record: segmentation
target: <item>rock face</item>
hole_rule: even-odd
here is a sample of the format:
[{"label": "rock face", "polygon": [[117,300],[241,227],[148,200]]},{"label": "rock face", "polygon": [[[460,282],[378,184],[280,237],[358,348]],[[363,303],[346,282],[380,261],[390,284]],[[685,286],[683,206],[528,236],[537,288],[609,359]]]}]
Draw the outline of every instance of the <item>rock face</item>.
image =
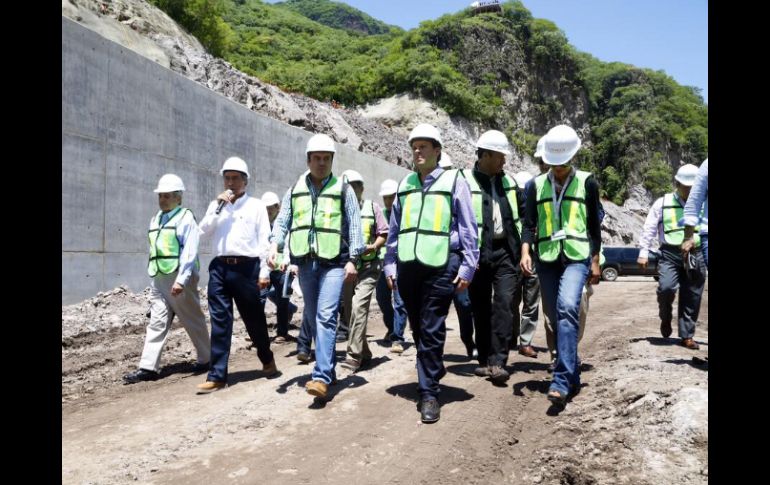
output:
[{"label": "rock face", "polygon": [[[475,160],[475,142],[481,133],[491,128],[521,129],[544,133],[548,129],[547,120],[554,116],[569,122],[585,140],[590,135],[585,113],[586,100],[573,94],[561,80],[565,66],[546,66],[548,73],[533,73],[525,59],[523,48],[514,37],[478,27],[467,29],[461,33],[439,31],[431,42],[440,48],[459,47],[461,70],[472,79],[480,78],[493,62],[511,84],[502,93],[504,105],[498,127],[486,126],[447,113],[426,100],[408,95],[398,95],[355,109],[329,105],[297,93],[288,93],[235,69],[230,63],[208,54],[198,40],[186,32],[162,11],[142,0],[62,0],[62,15],[81,23],[104,36],[257,112],[309,131],[329,134],[337,142],[405,167],[411,166],[411,154],[406,142],[410,130],[420,122],[432,123],[442,130],[445,152],[449,154],[457,168],[472,167]],[[649,205],[644,188],[639,185],[622,209],[606,201],[607,216],[603,225],[605,243],[616,245],[633,245]],[[534,175],[539,172],[530,153],[520,153],[514,144],[512,156],[504,168],[511,174],[525,169]],[[550,114],[531,109],[527,100],[536,95],[547,98],[573,100],[569,106],[559,103]],[[487,45],[503,46],[491,55]]]},{"label": "rock face", "polygon": [[335,108],[299,94],[290,94],[239,71],[230,64],[207,53],[198,40],[188,34],[161,10],[141,0],[62,0],[62,15],[84,24],[107,38],[124,46],[255,111],[309,131],[329,134],[338,142],[402,166],[410,159],[404,137],[374,120],[367,120],[353,110]]}]

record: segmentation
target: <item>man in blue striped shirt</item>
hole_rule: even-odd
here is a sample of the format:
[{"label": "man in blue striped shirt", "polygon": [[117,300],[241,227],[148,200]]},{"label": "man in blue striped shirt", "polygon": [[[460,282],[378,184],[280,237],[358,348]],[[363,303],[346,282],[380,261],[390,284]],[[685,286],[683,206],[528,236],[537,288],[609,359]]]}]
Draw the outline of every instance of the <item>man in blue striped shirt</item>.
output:
[{"label": "man in blue striped shirt", "polygon": [[284,243],[287,233],[291,233],[289,245],[291,262],[299,267],[299,281],[305,304],[303,320],[304,336],[298,342],[299,359],[301,354],[309,356],[309,332],[316,337],[316,361],[311,380],[306,385],[307,393],[325,399],[329,385],[336,381],[335,364],[336,329],[340,294],[344,281],[354,281],[357,277],[356,265],[364,248],[360,211],[356,196],[344,178],[339,179],[332,174],[332,163],[336,151],[333,140],[326,135],[318,134],[309,139],[306,149],[308,169],[284,195],[281,210],[273,226],[269,263],[274,268],[277,251]]}]

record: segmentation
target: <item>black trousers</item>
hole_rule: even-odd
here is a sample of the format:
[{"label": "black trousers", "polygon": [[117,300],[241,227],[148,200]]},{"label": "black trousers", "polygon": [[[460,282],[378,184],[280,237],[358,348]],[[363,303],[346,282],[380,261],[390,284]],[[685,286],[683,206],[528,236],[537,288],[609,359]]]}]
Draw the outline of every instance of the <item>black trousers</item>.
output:
[{"label": "black trousers", "polygon": [[422,398],[438,397],[440,379],[447,373],[442,360],[446,335],[446,317],[456,289],[452,281],[456,278],[460,264],[460,254],[450,253],[446,266],[442,268],[432,268],[415,261],[407,263],[398,263],[397,276],[397,285],[407,311],[410,326],[417,350],[418,388]]},{"label": "black trousers", "polygon": [[218,258],[214,258],[209,267],[208,300],[211,323],[211,366],[207,380],[221,382],[226,382],[228,374],[228,366],[233,326],[233,299],[243,320],[250,338],[256,347],[259,359],[264,364],[270,363],[273,359],[268,333],[266,319],[258,285],[260,262],[259,257],[234,264],[227,264]]},{"label": "black trousers", "polygon": [[493,249],[492,257],[489,262],[481,263],[476,271],[472,282],[469,288],[473,312],[480,366],[490,365],[503,366],[507,363],[509,343],[513,336],[512,314],[511,310],[514,291],[521,274],[503,243]]}]

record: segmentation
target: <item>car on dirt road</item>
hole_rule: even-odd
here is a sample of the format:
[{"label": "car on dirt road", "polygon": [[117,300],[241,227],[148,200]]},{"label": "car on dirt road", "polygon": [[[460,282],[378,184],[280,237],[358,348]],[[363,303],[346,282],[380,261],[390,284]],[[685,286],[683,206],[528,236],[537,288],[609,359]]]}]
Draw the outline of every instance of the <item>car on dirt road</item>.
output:
[{"label": "car on dirt road", "polygon": [[603,251],[605,259],[604,264],[601,265],[601,279],[607,281],[614,281],[620,276],[653,276],[657,281],[659,276],[658,269],[659,254],[653,251],[649,251],[647,268],[642,268],[637,261],[641,249],[633,247],[603,247]]}]

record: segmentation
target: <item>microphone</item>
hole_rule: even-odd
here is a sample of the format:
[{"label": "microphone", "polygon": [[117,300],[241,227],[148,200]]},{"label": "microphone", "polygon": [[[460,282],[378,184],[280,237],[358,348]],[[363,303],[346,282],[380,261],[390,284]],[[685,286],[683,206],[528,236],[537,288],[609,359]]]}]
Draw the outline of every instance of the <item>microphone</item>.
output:
[{"label": "microphone", "polygon": [[[222,209],[227,202],[228,201],[222,200],[220,200],[217,208],[215,212],[216,215],[219,215]],[[227,192],[228,197],[233,195],[233,191],[229,189],[225,192]]]}]

